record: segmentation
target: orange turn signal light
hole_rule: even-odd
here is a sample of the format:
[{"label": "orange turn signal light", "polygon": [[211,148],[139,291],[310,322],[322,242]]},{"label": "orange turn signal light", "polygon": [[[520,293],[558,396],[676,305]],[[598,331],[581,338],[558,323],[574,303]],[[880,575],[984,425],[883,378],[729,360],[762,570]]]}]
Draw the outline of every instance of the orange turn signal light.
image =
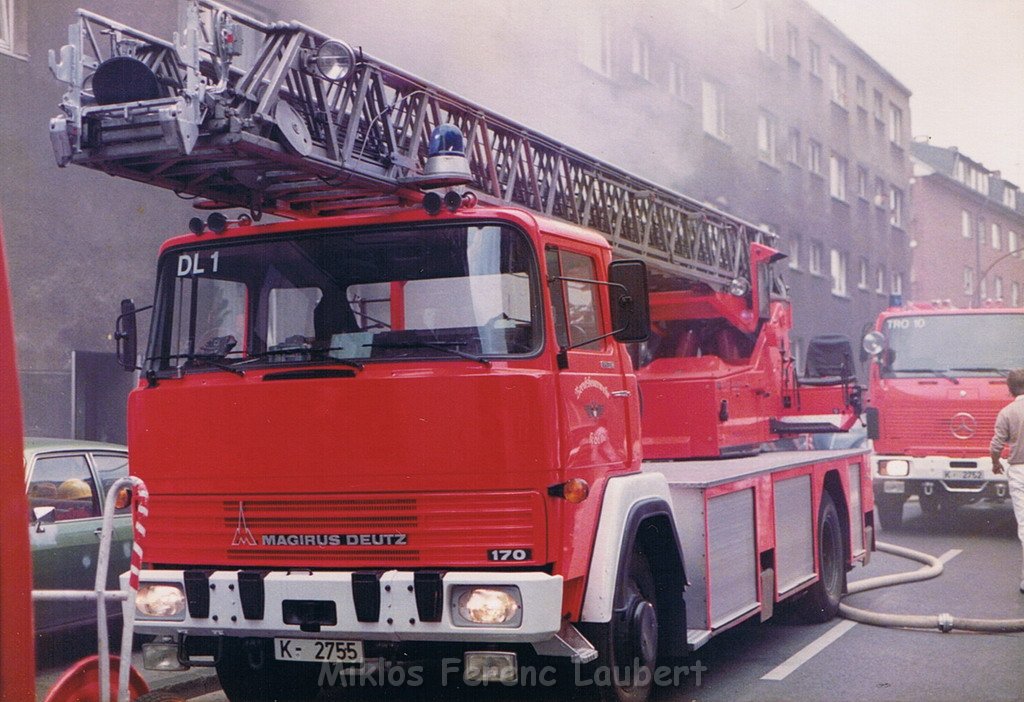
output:
[{"label": "orange turn signal light", "polygon": [[581,478],[574,478],[562,483],[549,487],[548,492],[550,496],[562,498],[571,503],[575,504],[580,503],[586,499],[589,495],[590,487],[588,482]]},{"label": "orange turn signal light", "polygon": [[115,508],[119,509],[123,509],[129,506],[132,500],[132,492],[130,487],[123,487],[119,489],[115,502]]}]

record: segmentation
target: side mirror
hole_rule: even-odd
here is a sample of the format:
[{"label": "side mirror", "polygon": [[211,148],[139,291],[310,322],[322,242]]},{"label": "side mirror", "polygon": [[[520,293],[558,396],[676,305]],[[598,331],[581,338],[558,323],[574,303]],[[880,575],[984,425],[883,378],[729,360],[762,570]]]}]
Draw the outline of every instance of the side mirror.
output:
[{"label": "side mirror", "polygon": [[33,508],[32,523],[36,528],[36,532],[42,532],[44,524],[52,524],[56,522],[56,508],[53,506],[41,506]]},{"label": "side mirror", "polygon": [[121,303],[121,313],[117,318],[115,325],[115,339],[117,360],[124,369],[130,371],[136,371],[137,345],[137,327],[136,316],[137,310],[134,303],[131,299],[123,299]]},{"label": "side mirror", "polygon": [[646,341],[650,333],[650,307],[646,264],[639,260],[617,260],[609,264],[608,275],[610,285],[609,292],[614,339],[625,343]]}]

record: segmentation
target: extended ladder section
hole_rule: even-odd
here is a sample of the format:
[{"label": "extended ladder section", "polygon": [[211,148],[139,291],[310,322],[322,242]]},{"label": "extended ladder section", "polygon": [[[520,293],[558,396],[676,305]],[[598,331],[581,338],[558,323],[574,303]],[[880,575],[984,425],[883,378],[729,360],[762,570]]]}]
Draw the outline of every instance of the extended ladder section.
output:
[{"label": "extended ladder section", "polygon": [[750,243],[771,243],[771,233],[602,162],[371,57],[300,23],[263,23],[208,0],[190,0],[182,8],[178,30],[169,42],[80,9],[69,31],[69,43],[49,59],[54,75],[69,86],[61,105],[64,115],[50,121],[51,138],[59,165],[74,163],[196,197],[201,207],[237,206],[291,218],[319,216],[419,199],[430,134],[438,125],[453,124],[465,135],[471,187],[484,202],[515,205],[601,231],[620,255],[641,257],[664,274],[706,284],[719,291],[751,284]]}]

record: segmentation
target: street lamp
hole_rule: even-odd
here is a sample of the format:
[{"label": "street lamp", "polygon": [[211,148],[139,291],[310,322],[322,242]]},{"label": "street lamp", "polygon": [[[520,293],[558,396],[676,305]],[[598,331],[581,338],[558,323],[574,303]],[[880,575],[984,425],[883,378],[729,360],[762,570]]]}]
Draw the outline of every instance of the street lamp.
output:
[{"label": "street lamp", "polygon": [[[981,303],[980,298],[980,292],[982,281],[984,281],[988,273],[999,263],[1005,259],[1024,251],[1024,245],[1006,253],[996,259],[977,275],[977,279],[974,288],[974,307],[979,307]],[[980,246],[976,243],[976,263],[975,272],[980,268]]]}]

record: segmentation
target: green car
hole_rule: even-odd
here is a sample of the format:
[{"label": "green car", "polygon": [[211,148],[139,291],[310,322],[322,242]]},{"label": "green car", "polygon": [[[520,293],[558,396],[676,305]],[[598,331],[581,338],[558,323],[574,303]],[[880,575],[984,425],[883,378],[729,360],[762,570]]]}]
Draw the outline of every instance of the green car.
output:
[{"label": "green car", "polygon": [[[76,440],[27,438],[24,442],[25,472],[31,524],[29,528],[33,565],[33,588],[40,589],[94,590],[104,500],[107,490],[116,480],[128,474],[128,456],[126,446]],[[62,602],[39,602],[35,606],[35,625],[37,633],[46,634],[75,628],[96,622],[96,606],[94,602]],[[118,575],[129,568],[131,545],[131,507],[118,508],[114,520],[114,542],[111,550],[107,589],[119,589]],[[115,602],[107,602],[111,618],[120,614],[120,605]]]}]

